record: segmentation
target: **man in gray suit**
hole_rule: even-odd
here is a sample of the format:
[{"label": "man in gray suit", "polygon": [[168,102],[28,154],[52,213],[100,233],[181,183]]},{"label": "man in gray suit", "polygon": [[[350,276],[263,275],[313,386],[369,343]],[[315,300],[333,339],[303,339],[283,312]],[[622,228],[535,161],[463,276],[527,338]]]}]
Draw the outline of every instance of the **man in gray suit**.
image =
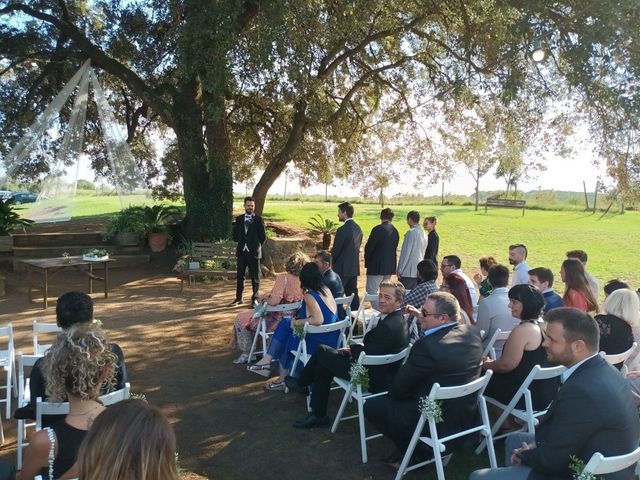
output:
[{"label": "man in gray suit", "polygon": [[352,303],[352,309],[357,310],[359,307],[359,299],[357,285],[357,278],[360,272],[360,263],[359,256],[363,235],[361,228],[352,218],[354,213],[354,207],[348,202],[342,202],[338,207],[338,217],[340,221],[344,223],[336,232],[331,253],[333,260],[333,269],[341,278],[346,297],[354,293],[354,299]]},{"label": "man in gray suit", "polygon": [[[618,371],[599,355],[599,329],[595,320],[589,315],[574,308],[560,307],[550,311],[544,316],[547,324],[544,344],[549,361],[568,367],[561,377],[562,385],[547,413],[536,429],[535,434],[517,433],[507,437],[505,448],[506,464],[511,466],[504,468],[478,470],[471,475],[470,480],[488,479],[493,480],[556,480],[573,478],[569,466],[571,455],[586,464],[596,451],[606,456],[615,456],[629,453],[637,448],[640,435],[640,421],[628,383]],[[633,465],[625,470],[606,475],[606,480],[625,480],[633,477]]]},{"label": "man in gray suit", "polygon": [[420,214],[416,211],[410,211],[407,215],[407,223],[410,228],[404,237],[397,269],[397,276],[399,281],[404,285],[406,289],[413,289],[417,284],[417,265],[423,259],[424,253],[427,247],[427,240],[420,226]]}]

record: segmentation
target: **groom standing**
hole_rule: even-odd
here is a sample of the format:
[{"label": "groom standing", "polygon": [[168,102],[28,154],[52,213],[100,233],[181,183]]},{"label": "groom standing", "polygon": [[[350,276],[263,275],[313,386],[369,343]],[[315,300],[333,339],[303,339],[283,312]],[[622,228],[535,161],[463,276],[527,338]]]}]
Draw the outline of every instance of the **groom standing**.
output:
[{"label": "groom standing", "polygon": [[233,239],[238,242],[236,250],[237,264],[237,284],[235,301],[230,305],[241,305],[246,269],[249,268],[252,284],[252,307],[256,306],[258,297],[260,277],[260,260],[262,256],[262,252],[261,248],[266,239],[266,233],[263,218],[254,214],[255,205],[255,201],[253,197],[245,197],[244,202],[245,214],[236,217],[233,229]]}]

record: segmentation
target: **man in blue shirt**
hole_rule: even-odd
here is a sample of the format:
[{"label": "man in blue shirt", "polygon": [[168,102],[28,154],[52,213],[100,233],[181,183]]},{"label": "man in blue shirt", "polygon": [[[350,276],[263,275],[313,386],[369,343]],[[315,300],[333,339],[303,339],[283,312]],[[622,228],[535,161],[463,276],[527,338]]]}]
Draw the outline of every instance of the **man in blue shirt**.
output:
[{"label": "man in blue shirt", "polygon": [[562,307],[564,306],[563,299],[552,289],[554,278],[552,271],[550,269],[542,267],[538,267],[528,271],[529,277],[529,284],[538,288],[541,292],[544,298],[545,304],[543,311],[545,313],[552,309]]}]

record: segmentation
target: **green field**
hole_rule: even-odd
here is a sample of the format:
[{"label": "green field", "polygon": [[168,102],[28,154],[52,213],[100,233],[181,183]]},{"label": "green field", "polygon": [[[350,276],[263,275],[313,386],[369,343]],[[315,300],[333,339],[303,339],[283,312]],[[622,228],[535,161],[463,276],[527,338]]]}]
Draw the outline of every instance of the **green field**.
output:
[{"label": "green field", "polygon": [[[602,286],[609,279],[622,277],[636,287],[640,286],[640,257],[636,254],[640,241],[640,213],[628,212],[623,215],[608,215],[602,219],[600,213],[594,214],[582,212],[527,210],[523,218],[519,209],[492,209],[475,212],[472,207],[460,206],[416,206],[393,207],[396,214],[395,224],[402,236],[408,228],[405,221],[407,212],[414,209],[421,213],[421,218],[427,215],[438,216],[438,232],[440,236],[440,256],[447,254],[457,254],[463,260],[463,270],[474,273],[478,268],[478,258],[484,255],[493,255],[499,262],[508,264],[508,245],[515,243],[525,243],[529,251],[528,263],[531,267],[544,266],[552,269],[557,278],[556,290],[562,290],[559,277],[560,266],[568,249],[584,249],[589,255],[588,269],[600,280]],[[303,226],[312,215],[319,214],[337,221],[337,209],[335,204],[304,202],[282,202],[268,201],[265,208],[265,218]],[[355,205],[356,212],[354,218],[361,226],[366,237],[373,226],[379,223],[380,206],[372,205]]]}]

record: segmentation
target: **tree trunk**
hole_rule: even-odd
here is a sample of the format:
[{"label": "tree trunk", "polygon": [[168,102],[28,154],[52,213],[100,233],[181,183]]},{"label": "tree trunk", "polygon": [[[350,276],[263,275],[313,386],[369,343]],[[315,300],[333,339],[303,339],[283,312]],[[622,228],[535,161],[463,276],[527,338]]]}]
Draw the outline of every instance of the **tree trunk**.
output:
[{"label": "tree trunk", "polygon": [[381,186],[379,193],[379,202],[381,206],[381,208],[384,208],[384,192],[382,187]]},{"label": "tree trunk", "polygon": [[480,176],[479,174],[476,178],[475,193],[475,210],[477,213],[479,206],[479,182]]}]

